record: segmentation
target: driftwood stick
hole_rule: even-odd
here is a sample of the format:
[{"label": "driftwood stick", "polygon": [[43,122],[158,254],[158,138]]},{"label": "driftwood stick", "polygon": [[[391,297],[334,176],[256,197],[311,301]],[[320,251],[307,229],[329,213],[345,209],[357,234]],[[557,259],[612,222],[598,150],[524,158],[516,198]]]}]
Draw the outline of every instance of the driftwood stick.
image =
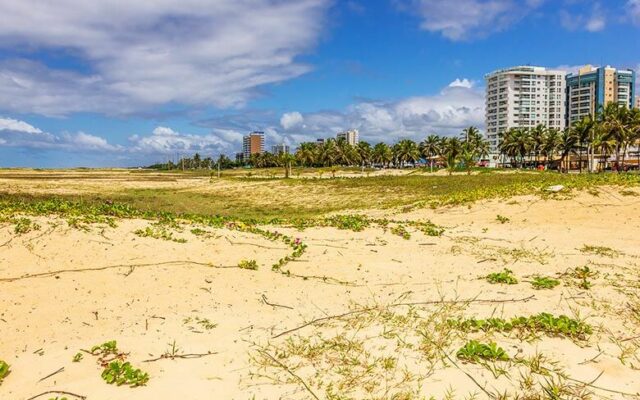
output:
[{"label": "driftwood stick", "polygon": [[84,272],[99,271],[123,268],[128,268],[131,270],[140,267],[147,267],[167,265],[188,265],[203,266],[211,268],[237,268],[237,266],[218,266],[208,263],[185,260],[178,260],[172,261],[151,263],[135,264],[122,264],[92,268],[66,269],[25,275],[17,277],[5,278],[0,278],[0,282],[12,282],[25,279],[49,277],[66,273]]},{"label": "driftwood stick", "polygon": [[320,400],[319,398],[302,378],[293,372],[284,364],[267,352],[262,350],[258,350],[259,353],[268,358],[279,366],[283,369],[290,375],[300,382],[305,388],[316,400]]},{"label": "driftwood stick", "polygon": [[[526,302],[535,298],[535,294],[527,297],[518,299],[477,299],[457,300],[459,301],[452,300],[448,301],[444,300],[429,301],[423,302],[413,302],[397,303],[385,306],[384,307],[389,308],[403,306],[430,305],[441,304],[479,303],[503,303]],[[329,320],[342,318],[346,316],[364,313],[375,310],[380,309],[380,307],[368,307],[363,309],[351,311],[340,314],[317,318],[297,327],[284,331],[272,337],[274,339],[297,331],[311,325]]]},{"label": "driftwood stick", "polygon": [[173,355],[165,353],[159,357],[141,361],[146,363],[153,362],[165,359],[172,359],[172,360],[177,358],[182,359],[191,359],[200,358],[212,355],[219,354],[216,352],[212,352],[210,351],[206,353],[197,353],[177,354]]},{"label": "driftwood stick", "polygon": [[34,396],[27,399],[28,400],[32,400],[48,394],[58,394],[70,396],[73,396],[78,399],[84,400],[88,397],[81,395],[66,391],[52,390],[50,391],[46,391]]},{"label": "driftwood stick", "polygon": [[63,371],[66,368],[62,367],[61,368],[50,374],[40,379],[38,382],[41,382]]},{"label": "driftwood stick", "polygon": [[270,303],[267,299],[265,294],[261,294],[263,295],[261,297],[263,302],[267,305],[274,307],[279,307],[289,309],[294,309],[294,308],[290,306],[277,304],[273,303]]}]

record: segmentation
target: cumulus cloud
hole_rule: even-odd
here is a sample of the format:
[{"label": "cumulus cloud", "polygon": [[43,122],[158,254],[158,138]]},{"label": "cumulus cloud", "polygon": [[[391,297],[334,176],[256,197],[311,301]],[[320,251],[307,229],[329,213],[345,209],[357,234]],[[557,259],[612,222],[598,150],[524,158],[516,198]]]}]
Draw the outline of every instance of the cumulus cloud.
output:
[{"label": "cumulus cloud", "polygon": [[120,146],[109,144],[106,139],[83,132],[71,133],[64,133],[60,135],[55,135],[41,130],[23,121],[7,118],[0,118],[0,146],[25,148],[32,149],[48,149],[72,151],[98,151],[119,152],[124,149]]},{"label": "cumulus cloud", "polygon": [[327,111],[304,114],[304,126],[285,130],[284,134],[295,134],[308,139],[333,136],[341,130],[355,128],[360,130],[362,140],[373,142],[381,141],[390,142],[403,138],[422,139],[427,133],[437,133],[445,135],[456,135],[465,127],[472,125],[480,127],[484,126],[484,93],[474,87],[468,79],[457,79],[436,95],[409,98],[393,102],[369,101],[353,104],[343,111]]},{"label": "cumulus cloud", "polygon": [[420,16],[422,20],[421,29],[442,34],[446,38],[456,41],[461,40],[470,40],[503,30],[511,25],[542,4],[545,0],[529,0],[524,2],[511,0],[461,0],[453,1],[431,0],[399,0],[398,3],[402,9]]},{"label": "cumulus cloud", "polygon": [[11,131],[29,133],[34,134],[38,134],[43,132],[41,130],[23,121],[13,119],[9,118],[0,118],[0,131]]},{"label": "cumulus cloud", "polygon": [[228,153],[233,151],[233,142],[226,140],[214,130],[212,133],[204,135],[181,133],[167,127],[156,127],[153,131],[151,135],[133,135],[129,137],[130,145],[126,150],[133,154],[144,154],[169,155],[178,152],[183,153],[193,153],[197,152],[210,154],[217,153]]},{"label": "cumulus cloud", "polygon": [[606,28],[607,22],[606,16],[599,3],[594,3],[591,9],[590,13],[581,13],[575,10],[562,10],[560,13],[560,21],[562,26],[566,29],[571,31],[584,30],[591,32],[598,32],[603,30]]},{"label": "cumulus cloud", "polygon": [[82,67],[72,71],[46,65],[27,56],[31,53],[24,52],[23,58],[10,58],[0,62],[0,97],[4,98],[3,108],[12,111],[31,112],[49,115],[62,115],[74,112],[99,112],[111,114],[122,114],[143,111],[159,105],[174,104],[226,107],[240,106],[258,93],[262,85],[294,78],[309,71],[311,67],[296,61],[297,57],[314,46],[321,32],[329,0],[181,0],[138,0],[124,4],[119,0],[95,0],[91,2],[22,0],[0,2],[0,14],[4,16],[0,29],[0,49],[26,48],[67,54]]},{"label": "cumulus cloud", "polygon": [[286,130],[299,126],[303,123],[304,119],[302,115],[298,112],[290,112],[282,115],[280,122],[282,128]]}]

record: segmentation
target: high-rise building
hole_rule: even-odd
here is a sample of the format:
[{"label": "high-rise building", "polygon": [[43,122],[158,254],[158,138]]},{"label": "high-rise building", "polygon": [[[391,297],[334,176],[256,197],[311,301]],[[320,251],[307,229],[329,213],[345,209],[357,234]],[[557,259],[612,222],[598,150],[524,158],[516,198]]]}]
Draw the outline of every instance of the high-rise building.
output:
[{"label": "high-rise building", "polygon": [[272,148],[272,153],[275,154],[289,154],[290,152],[290,147],[287,145],[283,143],[284,144],[273,145]]},{"label": "high-rise building", "polygon": [[264,152],[265,143],[264,142],[264,132],[255,131],[243,137],[243,150],[244,160],[249,160],[252,154],[259,154]]},{"label": "high-rise building", "polygon": [[492,72],[485,76],[486,84],[486,137],[489,142],[491,154],[496,154],[500,135],[511,128],[532,128],[540,124],[550,128],[564,129],[565,125],[565,72],[558,70],[549,70],[543,67],[529,66],[518,66]]},{"label": "high-rise building", "polygon": [[636,95],[637,96],[635,102],[635,106],[636,108],[640,109],[640,96]]},{"label": "high-rise building", "polygon": [[344,140],[351,145],[356,146],[359,142],[359,133],[357,129],[351,129],[353,130],[348,130],[337,134],[336,139],[339,140],[343,139]]},{"label": "high-rise building", "polygon": [[589,115],[595,115],[599,109],[612,102],[616,102],[629,108],[634,107],[635,70],[619,70],[609,66],[597,68],[587,65],[574,74],[568,74],[567,79],[567,124],[571,124]]}]

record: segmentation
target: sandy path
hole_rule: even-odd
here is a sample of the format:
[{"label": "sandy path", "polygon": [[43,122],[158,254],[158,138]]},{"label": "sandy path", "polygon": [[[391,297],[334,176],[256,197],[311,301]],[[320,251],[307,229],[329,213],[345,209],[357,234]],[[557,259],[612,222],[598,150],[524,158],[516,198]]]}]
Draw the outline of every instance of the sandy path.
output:
[{"label": "sandy path", "polygon": [[[0,249],[0,358],[10,363],[13,371],[0,387],[0,399],[25,399],[43,391],[58,389],[86,395],[92,400],[181,398],[186,399],[289,399],[312,398],[297,385],[271,385],[263,379],[251,379],[253,344],[279,343],[270,337],[313,318],[344,312],[355,303],[363,305],[388,304],[401,297],[405,301],[427,301],[448,298],[518,299],[535,296],[531,301],[500,304],[473,304],[463,312],[467,316],[525,315],[543,312],[572,315],[577,311],[593,325],[611,332],[598,335],[581,347],[565,339],[547,338],[529,343],[513,338],[497,337],[505,350],[527,354],[540,351],[561,362],[575,379],[590,381],[602,373],[596,385],[630,393],[640,393],[638,349],[622,364],[619,358],[621,351],[606,336],[625,338],[640,334],[640,323],[629,318],[629,297],[613,284],[638,288],[640,241],[636,233],[640,222],[640,198],[620,196],[617,192],[602,192],[598,198],[585,194],[572,201],[543,201],[533,198],[486,202],[475,206],[443,210],[417,210],[401,218],[429,219],[448,228],[444,237],[436,238],[413,232],[409,241],[378,228],[356,233],[329,228],[314,228],[301,232],[289,229],[275,228],[301,238],[309,247],[302,259],[289,265],[292,272],[304,275],[330,276],[354,285],[329,284],[316,279],[304,280],[272,272],[270,265],[290,251],[285,245],[252,235],[223,229],[210,231],[214,237],[196,237],[187,230],[175,236],[188,239],[185,244],[135,236],[132,232],[149,224],[143,220],[120,221],[117,228],[93,228],[88,232],[70,228],[62,219],[37,218],[42,230],[15,237],[11,225],[0,226],[0,245],[12,239]],[[118,348],[130,353],[127,359],[151,375],[148,386],[132,389],[107,385],[100,379],[100,369],[90,355],[77,364],[70,361],[77,351],[113,339],[118,341]],[[600,273],[590,291],[564,285],[549,291],[535,291],[526,282],[511,286],[493,285],[477,277],[509,267],[522,280],[533,274],[553,275],[591,262]],[[460,397],[479,388],[456,368],[439,368],[425,382],[423,395],[441,397],[452,384]],[[184,353],[218,353],[198,359],[141,361],[161,355],[173,340]],[[508,387],[511,381],[503,376],[495,380],[483,367],[465,366],[489,387]],[[58,270],[90,269],[133,264],[142,266],[75,272],[7,281],[6,279]],[[580,252],[585,244],[607,246],[624,253],[612,258]],[[252,271],[213,266],[234,266],[242,259],[257,259],[261,269]],[[197,316],[218,325],[208,330],[194,322]],[[65,370],[42,382],[38,380],[63,366]],[[318,329],[312,325],[295,334],[310,335]],[[620,394],[597,391],[598,395],[620,399]],[[262,301],[263,294],[271,302],[291,308],[269,306]],[[503,224],[495,219],[498,214],[511,219]],[[601,353],[594,362],[579,364]]]}]

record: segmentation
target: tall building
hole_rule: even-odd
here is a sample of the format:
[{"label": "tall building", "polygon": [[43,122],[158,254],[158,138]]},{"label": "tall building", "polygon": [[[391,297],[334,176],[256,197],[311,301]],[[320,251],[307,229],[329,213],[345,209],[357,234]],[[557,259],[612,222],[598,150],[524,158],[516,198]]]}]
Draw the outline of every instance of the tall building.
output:
[{"label": "tall building", "polygon": [[579,70],[577,74],[568,74],[567,79],[567,124],[571,124],[589,115],[594,115],[601,108],[612,102],[616,102],[629,108],[633,108],[635,81],[635,72],[631,70],[618,70],[609,66],[596,68],[588,65]]},{"label": "tall building", "polygon": [[511,128],[532,128],[540,124],[552,128],[564,129],[565,125],[565,72],[558,70],[549,70],[543,67],[527,66],[519,66],[495,71],[485,76],[486,86],[486,137],[490,144],[490,152],[495,155],[498,147],[500,134]]},{"label": "tall building", "polygon": [[637,96],[635,102],[635,107],[639,109],[640,109],[640,96],[635,95]]},{"label": "tall building", "polygon": [[249,160],[252,154],[259,154],[264,152],[265,142],[264,136],[264,132],[255,131],[243,137],[243,152],[244,160]]},{"label": "tall building", "polygon": [[290,152],[290,147],[287,145],[283,143],[284,144],[273,145],[272,148],[272,153],[275,154],[289,154]]},{"label": "tall building", "polygon": [[353,130],[349,130],[342,132],[338,133],[336,137],[337,140],[344,139],[348,143],[351,145],[356,146],[359,142],[359,133],[357,129],[351,129]]}]

